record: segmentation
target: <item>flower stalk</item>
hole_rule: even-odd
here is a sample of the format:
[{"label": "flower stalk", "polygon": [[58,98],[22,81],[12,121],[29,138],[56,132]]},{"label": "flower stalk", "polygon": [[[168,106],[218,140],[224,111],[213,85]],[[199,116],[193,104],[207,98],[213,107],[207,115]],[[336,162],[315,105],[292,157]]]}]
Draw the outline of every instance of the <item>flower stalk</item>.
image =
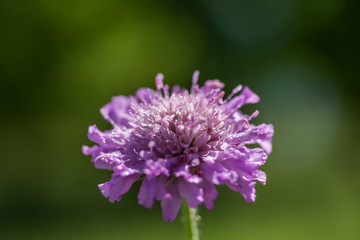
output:
[{"label": "flower stalk", "polygon": [[198,221],[200,220],[200,216],[197,213],[197,208],[191,208],[187,205],[186,201],[183,201],[182,207],[183,213],[183,223],[186,231],[187,239],[190,240],[198,240],[200,239],[199,236]]}]

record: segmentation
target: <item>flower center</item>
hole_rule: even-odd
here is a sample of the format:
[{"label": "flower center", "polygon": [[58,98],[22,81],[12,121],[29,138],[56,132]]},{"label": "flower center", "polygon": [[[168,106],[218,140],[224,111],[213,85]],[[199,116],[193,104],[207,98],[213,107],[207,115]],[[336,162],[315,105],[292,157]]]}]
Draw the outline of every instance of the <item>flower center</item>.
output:
[{"label": "flower center", "polygon": [[[134,108],[133,117],[134,121],[132,124],[134,128],[132,141],[137,141],[142,145],[141,149],[150,148],[155,151],[158,157],[167,159],[177,157],[179,163],[190,162],[195,159],[200,159],[210,150],[219,149],[223,141],[227,131],[226,126],[227,117],[217,102],[211,101],[204,95],[200,93],[190,95],[187,91],[178,93],[174,93],[170,96],[163,97],[161,94],[156,95],[149,103],[143,103]],[[151,142],[149,145],[149,138]]]}]

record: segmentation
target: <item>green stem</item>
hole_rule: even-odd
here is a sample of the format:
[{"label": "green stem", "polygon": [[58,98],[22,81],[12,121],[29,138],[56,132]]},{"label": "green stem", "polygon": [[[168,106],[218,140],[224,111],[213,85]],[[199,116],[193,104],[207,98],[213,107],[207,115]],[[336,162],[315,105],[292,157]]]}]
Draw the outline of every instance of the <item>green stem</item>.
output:
[{"label": "green stem", "polygon": [[187,235],[188,239],[191,240],[197,240],[201,239],[199,237],[198,222],[200,217],[197,213],[197,208],[192,208],[188,207],[188,206],[185,200],[184,200],[182,205],[183,215],[183,220]]}]

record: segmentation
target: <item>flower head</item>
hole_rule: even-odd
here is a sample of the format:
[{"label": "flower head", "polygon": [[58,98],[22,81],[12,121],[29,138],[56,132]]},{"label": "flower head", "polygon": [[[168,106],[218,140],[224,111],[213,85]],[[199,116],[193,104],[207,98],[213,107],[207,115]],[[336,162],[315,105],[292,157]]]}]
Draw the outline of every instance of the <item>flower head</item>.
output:
[{"label": "flower head", "polygon": [[[259,97],[248,88],[238,85],[224,101],[223,83],[217,80],[207,80],[202,88],[197,84],[199,72],[195,71],[190,92],[175,85],[170,92],[168,85],[163,85],[163,74],[156,75],[156,90],[145,88],[139,89],[135,96],[126,97],[122,96],[113,97],[111,101],[101,109],[102,116],[114,127],[110,130],[102,132],[94,125],[89,127],[88,137],[92,141],[99,144],[91,147],[83,146],[83,153],[92,156],[92,161],[96,168],[105,169],[113,171],[111,181],[99,185],[102,194],[112,202],[121,200],[122,195],[127,192],[135,181],[144,176],[138,196],[139,204],[151,209],[155,199],[161,201],[164,219],[174,221],[181,205],[181,199],[184,198],[190,207],[194,208],[203,203],[208,209],[212,209],[218,194],[215,185],[225,184],[233,190],[241,193],[247,202],[255,202],[255,180],[265,185],[266,179],[266,174],[258,169],[264,164],[272,147],[273,126],[269,124],[252,125],[248,122],[259,114],[257,110],[251,116],[240,113],[239,108],[246,104],[259,102]],[[247,144],[258,143],[262,148],[248,148]]]}]

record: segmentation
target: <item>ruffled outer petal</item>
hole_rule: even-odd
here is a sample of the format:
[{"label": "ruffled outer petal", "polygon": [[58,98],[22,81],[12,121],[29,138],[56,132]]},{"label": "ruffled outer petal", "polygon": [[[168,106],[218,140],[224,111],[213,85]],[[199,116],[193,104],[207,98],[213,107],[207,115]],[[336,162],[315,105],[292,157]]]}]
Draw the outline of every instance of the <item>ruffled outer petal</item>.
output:
[{"label": "ruffled outer petal", "polygon": [[157,179],[154,177],[147,177],[143,180],[138,196],[139,204],[140,204],[147,208],[152,208],[153,205],[156,192],[157,183]]},{"label": "ruffled outer petal", "polygon": [[118,128],[114,128],[113,130],[102,132],[98,129],[96,125],[93,125],[89,127],[88,134],[88,138],[92,141],[100,145],[100,146],[112,148],[117,148],[123,144],[124,142],[124,138],[128,137],[127,136],[127,133],[123,131]]},{"label": "ruffled outer petal", "polygon": [[201,165],[201,168],[203,176],[207,181],[213,184],[218,185],[223,184],[227,182],[232,182],[236,181],[237,177],[237,174],[231,169],[226,168],[222,163],[222,161],[228,157],[229,153],[220,151],[213,151],[208,154],[208,156],[204,157],[203,162]]},{"label": "ruffled outer petal", "polygon": [[204,199],[204,203],[207,209],[209,210],[213,209],[214,205],[213,201],[217,198],[218,194],[218,193],[215,187],[212,183],[209,182],[204,180],[201,184],[201,186],[203,190]]},{"label": "ruffled outer petal", "polygon": [[270,154],[272,150],[272,139],[274,132],[274,130],[273,125],[269,124],[262,124],[258,126],[258,127],[260,131],[259,132],[258,139],[257,137],[256,141],[264,150],[267,154]]},{"label": "ruffled outer petal", "polygon": [[262,147],[267,154],[270,154],[272,150],[272,139],[274,132],[273,125],[269,124],[261,124],[257,126],[251,125],[250,124],[248,128],[247,129],[242,131],[240,130],[229,135],[226,142],[230,144],[228,145],[248,144],[257,143]]},{"label": "ruffled outer petal", "polygon": [[240,96],[244,96],[245,102],[244,100],[244,104],[251,104],[258,103],[260,101],[260,97],[252,91],[251,91],[249,87],[245,86],[243,90],[240,94]]},{"label": "ruffled outer petal", "polygon": [[241,93],[237,96],[235,97],[231,100],[225,105],[225,109],[229,112],[234,112],[236,111],[243,106],[243,105],[256,103],[260,101],[260,99],[258,95],[253,92],[246,86],[245,86]]},{"label": "ruffled outer petal", "polygon": [[246,147],[233,147],[227,157],[223,162],[223,164],[225,167],[234,171],[238,174],[238,176],[247,181],[252,181],[256,180],[264,184],[266,183],[266,175],[261,171],[257,169],[266,162],[267,156],[263,149],[260,148],[250,149]]},{"label": "ruffled outer petal", "polygon": [[109,198],[110,202],[119,201],[121,200],[121,196],[129,190],[134,182],[140,177],[140,174],[132,169],[128,168],[124,165],[120,164],[113,168],[114,172],[110,181],[102,184],[99,184],[98,186],[102,193],[106,198]]},{"label": "ruffled outer petal", "polygon": [[190,183],[184,179],[180,177],[177,181],[177,186],[181,197],[183,197],[187,202],[189,207],[191,208],[195,208],[204,201],[204,195],[203,190],[198,184]]},{"label": "ruffled outer petal", "polygon": [[208,181],[214,184],[218,185],[223,184],[227,182],[232,182],[236,180],[236,173],[234,176],[234,171],[232,171],[228,169],[219,162],[217,161],[212,162],[214,163],[208,162],[204,162],[201,166],[204,178]]},{"label": "ruffled outer petal", "polygon": [[256,197],[256,193],[255,186],[256,182],[252,181],[253,182],[248,182],[244,180],[240,179],[238,179],[238,181],[232,184],[233,183],[227,183],[227,187],[228,185],[231,189],[240,193],[248,203],[253,202],[255,201]]},{"label": "ruffled outer petal", "polygon": [[131,109],[131,104],[137,104],[137,100],[133,97],[119,96],[117,96],[112,98],[111,102],[106,105],[102,107],[100,111],[104,119],[111,123],[114,126],[119,126],[130,127],[129,122],[131,119],[131,115],[130,117],[129,112]]},{"label": "ruffled outer petal", "polygon": [[168,177],[164,175],[161,175],[156,177],[152,176],[148,176],[143,180],[138,196],[139,204],[140,204],[147,208],[152,208],[154,201],[154,197],[158,200],[160,200],[166,197],[167,195],[166,184],[168,181]]},{"label": "ruffled outer petal", "polygon": [[235,146],[239,144],[250,143],[250,141],[251,141],[257,138],[259,134],[258,128],[256,127],[252,128],[248,128],[247,130],[233,133],[228,136],[227,141],[229,144]]},{"label": "ruffled outer petal", "polygon": [[116,151],[112,152],[106,153],[103,153],[98,155],[93,161],[94,164],[96,168],[111,170],[117,165],[122,163],[122,155],[120,152]]},{"label": "ruffled outer petal", "polygon": [[95,145],[91,147],[86,146],[82,146],[82,150],[83,154],[87,155],[91,155],[92,157],[91,161],[93,162],[96,168],[103,169],[112,170],[113,166],[115,166],[110,163],[101,161],[102,160],[97,157],[102,154],[105,150],[104,148],[97,145]]},{"label": "ruffled outer petal", "polygon": [[[260,148],[250,149],[244,146],[243,147],[233,146],[217,154],[213,154],[204,159],[202,167],[204,173],[204,177],[208,180],[206,181],[211,183],[206,187],[210,188],[211,184],[226,184],[232,189],[241,193],[247,202],[254,202],[256,197],[255,188],[256,180],[265,185],[266,177],[265,173],[257,169],[266,162],[267,156],[263,149]],[[209,205],[210,208],[212,203],[207,203],[208,196],[205,192],[204,197],[205,201],[205,205]],[[215,192],[213,198],[216,198]],[[205,191],[205,187],[202,189]]]},{"label": "ruffled outer petal", "polygon": [[172,222],[174,221],[176,217],[181,206],[181,198],[178,191],[177,187],[173,182],[168,184],[167,189],[167,193],[165,197],[161,200],[161,204],[163,216],[164,220],[166,221],[170,220]]},{"label": "ruffled outer petal", "polygon": [[113,175],[112,179],[108,182],[101,184],[98,185],[99,188],[104,196],[104,197],[109,198],[109,201],[113,203],[115,201],[120,201],[123,194],[129,191],[129,190],[134,182],[138,179],[140,175],[138,174],[132,174],[128,176]]}]

